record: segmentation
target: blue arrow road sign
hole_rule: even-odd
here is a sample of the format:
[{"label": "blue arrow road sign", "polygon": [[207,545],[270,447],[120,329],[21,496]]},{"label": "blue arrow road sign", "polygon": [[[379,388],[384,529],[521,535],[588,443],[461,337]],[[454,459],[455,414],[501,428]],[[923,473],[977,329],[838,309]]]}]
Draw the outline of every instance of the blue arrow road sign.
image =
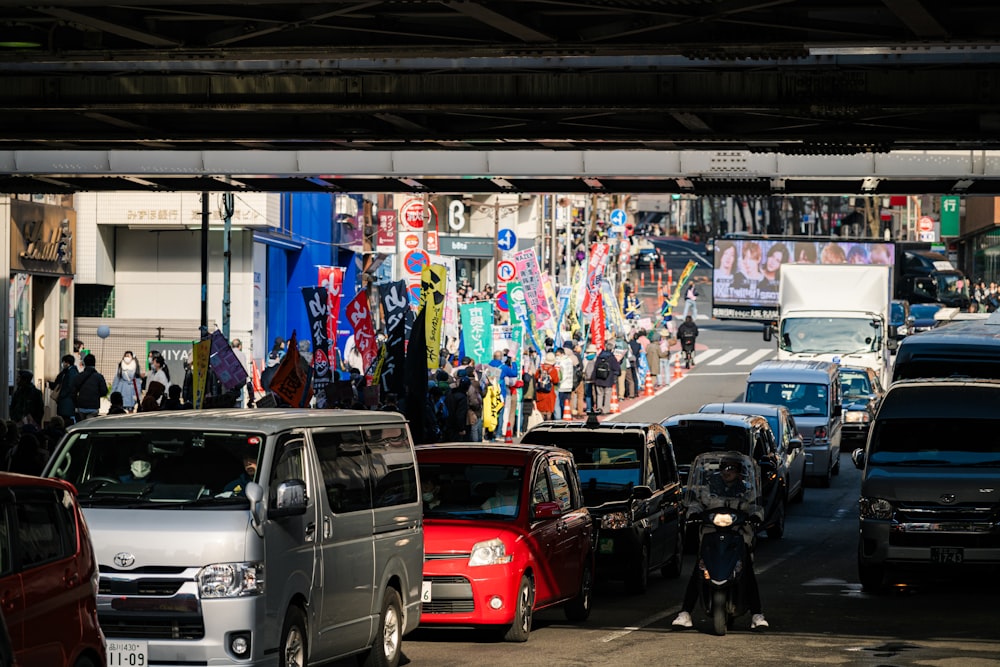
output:
[{"label": "blue arrow road sign", "polygon": [[510,229],[504,229],[499,230],[498,235],[497,244],[500,249],[504,251],[510,251],[516,246],[517,238],[514,232]]},{"label": "blue arrow road sign", "polygon": [[624,209],[613,209],[610,215],[610,221],[612,225],[619,226],[625,225],[627,221],[627,215]]}]

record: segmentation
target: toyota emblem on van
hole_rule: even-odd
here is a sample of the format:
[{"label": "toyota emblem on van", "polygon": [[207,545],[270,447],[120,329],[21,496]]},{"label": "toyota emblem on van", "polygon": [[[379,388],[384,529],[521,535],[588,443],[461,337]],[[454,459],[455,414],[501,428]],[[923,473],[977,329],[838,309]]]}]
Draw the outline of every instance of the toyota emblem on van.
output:
[{"label": "toyota emblem on van", "polygon": [[114,555],[113,561],[116,566],[123,568],[127,568],[133,566],[135,563],[135,555],[127,552],[121,552]]},{"label": "toyota emblem on van", "polygon": [[942,503],[949,504],[954,503],[958,497],[954,494],[948,494],[943,494],[940,496],[940,500]]}]

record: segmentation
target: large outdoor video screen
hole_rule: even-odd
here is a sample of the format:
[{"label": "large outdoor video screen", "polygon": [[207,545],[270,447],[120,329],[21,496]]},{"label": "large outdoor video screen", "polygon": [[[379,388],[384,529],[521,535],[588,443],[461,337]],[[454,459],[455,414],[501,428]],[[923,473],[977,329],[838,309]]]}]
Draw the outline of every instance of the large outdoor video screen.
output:
[{"label": "large outdoor video screen", "polygon": [[778,294],[781,266],[787,263],[810,264],[894,264],[894,244],[887,242],[867,242],[797,239],[754,239],[718,239],[714,246],[713,292],[713,317],[725,319],[771,320],[778,317]]}]

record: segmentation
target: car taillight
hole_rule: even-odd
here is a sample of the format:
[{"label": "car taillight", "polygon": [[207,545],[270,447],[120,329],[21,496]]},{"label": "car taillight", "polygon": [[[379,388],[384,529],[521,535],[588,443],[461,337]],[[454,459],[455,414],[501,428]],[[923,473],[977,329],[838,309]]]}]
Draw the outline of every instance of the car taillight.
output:
[{"label": "car taillight", "polygon": [[824,426],[819,426],[814,429],[814,439],[825,439],[827,436],[827,428]]}]

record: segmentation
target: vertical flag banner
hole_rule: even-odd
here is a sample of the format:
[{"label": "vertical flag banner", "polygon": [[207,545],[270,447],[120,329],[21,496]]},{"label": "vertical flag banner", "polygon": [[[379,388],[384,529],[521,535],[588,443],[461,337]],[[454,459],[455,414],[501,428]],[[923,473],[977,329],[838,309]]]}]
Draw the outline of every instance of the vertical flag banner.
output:
[{"label": "vertical flag banner", "polygon": [[428,376],[426,343],[425,310],[420,310],[416,316],[408,343],[404,363],[406,397],[404,411],[409,421],[413,435],[417,442],[426,442],[424,434],[424,416],[428,385]]},{"label": "vertical flag banner", "polygon": [[332,380],[332,371],[330,361],[329,315],[330,299],[326,288],[321,286],[301,288],[306,307],[309,323],[310,337],[313,353],[313,389],[318,396],[325,398],[325,388]]},{"label": "vertical flag banner", "polygon": [[606,333],[605,318],[602,295],[598,293],[594,300],[594,316],[590,324],[591,340],[597,348],[599,352],[604,349],[605,339]]},{"label": "vertical flag banner", "polygon": [[510,318],[513,325],[522,324],[527,331],[528,339],[532,345],[541,354],[544,350],[538,343],[531,326],[530,311],[529,311],[524,289],[519,281],[512,281],[507,285],[508,299],[510,306],[510,312],[516,314],[516,322],[514,317]]},{"label": "vertical flag banner", "polygon": [[452,256],[433,255],[429,256],[431,265],[443,265],[447,270],[447,275],[443,316],[443,336],[451,338],[459,338],[459,315],[457,289],[457,275],[456,258]]},{"label": "vertical flag banner", "polygon": [[688,261],[678,278],[673,292],[668,301],[663,307],[661,314],[661,318],[670,315],[680,302],[682,291],[693,272],[696,266],[696,262],[692,261]]},{"label": "vertical flag banner", "polygon": [[501,351],[505,349],[513,351],[515,346],[514,336],[513,331],[515,327],[511,325],[493,325],[492,330],[492,347],[493,351]]},{"label": "vertical flag banner", "polygon": [[446,284],[446,268],[439,265],[429,265],[423,269],[421,277],[421,293],[422,309],[425,313],[427,369],[430,370],[440,368],[439,360],[440,354]]},{"label": "vertical flag banner", "polygon": [[335,341],[337,337],[337,322],[340,311],[340,302],[342,293],[343,271],[340,267],[320,266],[318,270],[318,285],[326,289],[328,298],[327,319],[327,338],[331,341]]},{"label": "vertical flag banner", "polygon": [[348,303],[346,311],[348,321],[353,330],[356,347],[361,356],[364,367],[364,371],[371,380],[370,369],[377,355],[377,345],[368,298],[366,291],[362,290]]},{"label": "vertical flag banner", "polygon": [[489,300],[461,305],[461,333],[465,354],[473,359],[476,364],[488,364],[492,358],[492,351],[489,345],[493,322],[493,311],[492,304]]},{"label": "vertical flag banner", "polygon": [[572,289],[570,286],[559,286],[558,308],[558,312],[555,341],[558,346],[562,346],[564,342],[563,333],[565,329],[564,324],[566,321],[567,310],[569,306]]},{"label": "vertical flag banner", "polygon": [[312,391],[309,385],[309,378],[303,366],[302,359],[298,349],[296,333],[294,330],[288,343],[287,352],[282,358],[271,380],[270,390],[286,403],[294,407],[307,405],[312,396]]},{"label": "vertical flag banner", "polygon": [[609,253],[609,245],[605,243],[594,243],[591,248],[590,257],[587,267],[587,273],[585,281],[586,288],[582,308],[584,314],[590,315],[594,313],[595,298],[599,292],[600,285],[607,265]]},{"label": "vertical flag banner", "polygon": [[210,364],[211,342],[209,339],[193,342],[192,367],[192,400],[194,405],[194,409],[202,409],[204,402],[209,364]]},{"label": "vertical flag banner", "polygon": [[534,248],[529,248],[514,253],[513,258],[517,271],[517,277],[524,290],[525,298],[533,316],[536,330],[543,329],[552,318],[544,290],[540,268]]},{"label": "vertical flag banner", "polygon": [[552,277],[547,273],[542,273],[542,284],[544,299],[551,316],[544,328],[555,338],[558,328],[558,313],[555,286]]},{"label": "vertical flag banner", "polygon": [[[383,347],[385,355],[379,368],[379,376],[377,380],[373,377],[373,381],[378,382],[383,391],[389,393],[394,393],[401,398],[405,393],[404,365],[406,338],[405,334],[406,328],[404,318],[397,318],[391,327],[387,329],[385,343]],[[407,304],[406,311],[411,312]]]},{"label": "vertical flag banner", "polygon": [[387,335],[393,330],[401,319],[404,327],[404,341],[408,340],[412,326],[414,317],[413,311],[409,306],[409,297],[407,291],[407,285],[405,279],[392,282],[380,284],[378,286],[383,312],[383,319]]},{"label": "vertical flag banner", "polygon": [[212,369],[222,385],[227,391],[232,389],[241,388],[246,384],[248,376],[246,370],[233,351],[229,343],[221,331],[215,330],[210,337],[211,348],[209,361]]},{"label": "vertical flag banner", "polygon": [[602,303],[606,324],[606,328],[610,329],[617,334],[622,335],[626,334],[626,325],[624,316],[619,305],[619,301],[614,294],[610,282],[604,280],[601,285]]}]

